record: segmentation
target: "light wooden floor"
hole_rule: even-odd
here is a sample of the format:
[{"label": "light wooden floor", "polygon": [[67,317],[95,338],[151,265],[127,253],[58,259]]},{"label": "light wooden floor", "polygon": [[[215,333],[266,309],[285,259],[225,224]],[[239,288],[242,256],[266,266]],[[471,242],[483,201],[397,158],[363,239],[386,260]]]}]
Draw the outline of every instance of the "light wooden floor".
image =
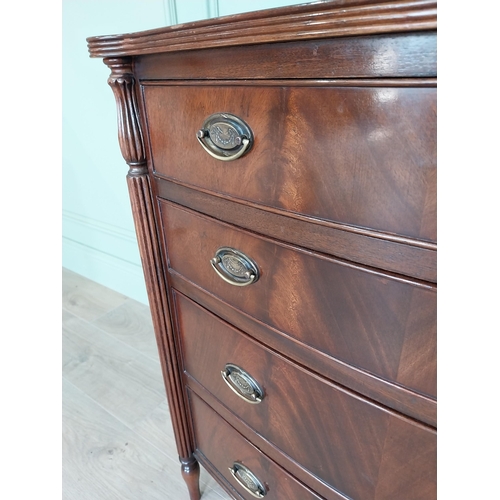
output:
[{"label": "light wooden floor", "polygon": [[[63,331],[63,500],[189,500],[187,489],[180,473],[180,467],[174,441],[150,315],[148,307],[63,268],[62,305]],[[227,495],[202,468],[201,477],[202,500],[230,499]]]}]

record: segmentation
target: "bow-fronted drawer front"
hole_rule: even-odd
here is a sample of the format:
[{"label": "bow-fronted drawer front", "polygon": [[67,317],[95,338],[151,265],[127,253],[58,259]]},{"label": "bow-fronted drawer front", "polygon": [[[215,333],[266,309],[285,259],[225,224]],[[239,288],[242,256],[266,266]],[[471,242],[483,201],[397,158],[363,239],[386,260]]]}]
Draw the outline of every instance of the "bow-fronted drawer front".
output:
[{"label": "bow-fronted drawer front", "polygon": [[436,88],[382,87],[353,87],[245,86],[233,87],[214,84],[197,87],[177,85],[146,85],[144,92],[154,171],[160,176],[192,186],[286,212],[290,212],[340,224],[431,242],[436,242],[436,160],[435,141]]},{"label": "bow-fronted drawer front", "polygon": [[[352,366],[421,394],[434,398],[436,394],[436,338],[436,288],[375,271],[277,242],[231,226],[162,200],[160,205],[168,255],[168,266],[171,273],[201,288],[224,302],[284,335],[297,340],[307,348],[313,348]],[[220,248],[230,248],[247,257],[256,267],[259,278],[244,286],[234,286],[214,271],[212,263]],[[242,275],[252,272],[235,258],[233,266]],[[252,279],[243,277],[247,284]]]},{"label": "bow-fronted drawer front", "polygon": [[[176,294],[176,305],[185,370],[189,376],[187,383],[193,378],[240,419],[294,462],[299,463],[312,476],[309,481],[313,489],[318,479],[351,498],[368,499],[380,499],[431,500],[436,486],[436,432],[373,403],[300,367],[291,361],[277,354],[221,320],[182,295]],[[246,400],[228,387],[221,375],[229,364],[236,367],[258,385],[260,401]],[[255,391],[247,381],[243,380],[243,388],[249,392]],[[399,461],[400,455],[411,456],[411,460]]]},{"label": "bow-fronted drawer front", "polygon": [[[314,493],[308,488],[299,482],[254,446],[222,418],[216,412],[194,393],[188,391],[191,411],[196,439],[197,454],[201,462],[212,470],[216,469],[219,475],[223,477],[227,483],[226,487],[233,491],[234,497],[249,500],[256,498],[265,498],[265,500],[322,500],[322,498]],[[341,500],[342,496],[338,495],[334,498]]]}]

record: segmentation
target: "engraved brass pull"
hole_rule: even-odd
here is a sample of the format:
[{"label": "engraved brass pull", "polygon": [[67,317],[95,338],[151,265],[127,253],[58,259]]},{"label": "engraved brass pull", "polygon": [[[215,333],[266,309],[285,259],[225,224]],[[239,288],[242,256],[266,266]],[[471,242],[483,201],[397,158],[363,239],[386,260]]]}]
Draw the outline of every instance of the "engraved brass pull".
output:
[{"label": "engraved brass pull", "polygon": [[248,403],[257,404],[261,402],[264,397],[264,391],[256,381],[246,372],[241,368],[233,364],[227,363],[223,372],[221,371],[222,378],[233,392]]},{"label": "engraved brass pull", "polygon": [[247,124],[239,118],[228,113],[217,113],[208,117],[203,124],[201,129],[197,133],[197,140],[206,152],[213,157],[222,161],[230,161],[235,160],[241,157],[251,149],[253,142],[253,135],[251,130]]},{"label": "engraved brass pull", "polygon": [[232,285],[239,286],[246,286],[256,282],[259,278],[259,271],[256,264],[251,259],[241,252],[232,248],[226,247],[222,247],[217,250],[215,257],[210,260],[211,265],[217,274],[226,282]]},{"label": "engraved brass pull", "polygon": [[257,498],[263,498],[267,493],[266,489],[260,480],[246,467],[242,464],[238,462],[234,462],[233,467],[230,467],[229,469],[232,475],[241,486],[249,493],[253,496]]}]

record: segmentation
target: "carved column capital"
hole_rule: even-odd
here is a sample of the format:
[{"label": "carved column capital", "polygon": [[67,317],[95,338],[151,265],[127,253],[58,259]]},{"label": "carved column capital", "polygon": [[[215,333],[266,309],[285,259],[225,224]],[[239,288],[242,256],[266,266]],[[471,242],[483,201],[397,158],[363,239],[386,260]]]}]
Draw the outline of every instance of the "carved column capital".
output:
[{"label": "carved column capital", "polygon": [[124,158],[130,168],[127,176],[133,177],[147,174],[147,168],[144,141],[139,119],[138,108],[135,85],[136,83],[132,68],[132,62],[131,58],[105,58],[104,63],[111,69],[111,73],[108,79],[108,83],[112,89],[114,94],[117,106],[118,122],[118,137],[121,151]]}]

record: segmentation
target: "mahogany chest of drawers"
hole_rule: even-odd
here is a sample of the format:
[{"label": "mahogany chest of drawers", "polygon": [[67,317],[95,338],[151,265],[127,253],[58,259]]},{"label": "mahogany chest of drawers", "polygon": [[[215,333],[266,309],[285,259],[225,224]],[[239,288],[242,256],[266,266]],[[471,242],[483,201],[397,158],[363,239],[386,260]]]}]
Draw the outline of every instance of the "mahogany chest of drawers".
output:
[{"label": "mahogany chest of drawers", "polygon": [[232,497],[278,499],[433,500],[436,493],[436,4],[427,0],[376,2],[344,0],[262,11],[126,35],[88,38],[91,56],[105,58],[118,108],[119,143],[129,169],[127,178],[142,261],[182,471],[192,500],[200,499],[198,480],[200,462]]}]

